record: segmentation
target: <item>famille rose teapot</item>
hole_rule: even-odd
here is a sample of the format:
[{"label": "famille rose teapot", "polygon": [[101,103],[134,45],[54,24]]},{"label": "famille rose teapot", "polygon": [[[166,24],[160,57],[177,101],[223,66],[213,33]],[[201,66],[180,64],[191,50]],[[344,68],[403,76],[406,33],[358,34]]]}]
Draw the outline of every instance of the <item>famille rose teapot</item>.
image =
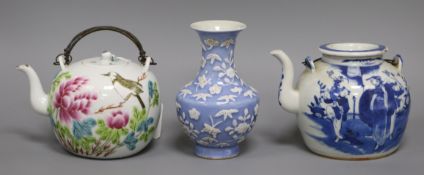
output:
[{"label": "famille rose teapot", "polygon": [[313,61],[309,56],[303,62],[307,68],[301,75],[298,86],[293,86],[293,64],[283,51],[275,50],[271,52],[283,65],[283,75],[279,95],[279,101],[282,107],[289,112],[296,113],[298,117],[298,125],[307,147],[314,152],[321,155],[334,158],[354,160],[369,159],[383,157],[392,153],[398,148],[407,123],[410,105],[410,95],[405,78],[401,75],[402,63],[401,55],[397,55],[391,60],[383,59],[383,55],[387,50],[386,46],[366,43],[332,43],[319,46],[323,56]]},{"label": "famille rose teapot", "polygon": [[[147,146],[153,139],[160,137],[162,105],[160,104],[158,84],[157,80],[153,73],[149,71],[149,66],[157,64],[150,57],[146,55],[139,40],[132,34],[125,30],[110,26],[98,26],[83,31],[74,37],[62,54],[56,57],[55,65],[60,65],[61,70],[54,79],[48,95],[44,92],[39,79],[32,67],[26,64],[16,67],[27,74],[30,84],[31,102],[34,109],[39,113],[49,116],[57,139],[66,150],[78,156],[102,159],[121,158],[135,154]],[[72,49],[80,39],[91,33],[105,30],[117,32],[129,38],[137,47],[140,55],[137,60],[141,63],[135,63],[122,57],[118,57],[107,51],[103,52],[100,57],[90,58],[71,64],[72,58],[70,54]]]}]

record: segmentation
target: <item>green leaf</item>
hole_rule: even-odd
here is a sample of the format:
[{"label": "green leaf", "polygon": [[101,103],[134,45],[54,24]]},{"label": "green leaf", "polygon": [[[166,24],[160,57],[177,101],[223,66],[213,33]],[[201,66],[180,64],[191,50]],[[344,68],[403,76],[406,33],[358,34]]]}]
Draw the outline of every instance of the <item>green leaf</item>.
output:
[{"label": "green leaf", "polygon": [[119,130],[116,130],[112,131],[112,132],[110,136],[110,139],[113,144],[118,144],[120,140],[120,134]]},{"label": "green leaf", "polygon": [[159,93],[158,89],[157,82],[156,83],[155,81],[153,90],[154,94],[152,100],[151,108],[152,107],[157,106],[159,103]]},{"label": "green leaf", "polygon": [[150,134],[154,132],[155,128],[155,126],[153,126],[149,128],[147,132]]},{"label": "green leaf", "polygon": [[136,120],[135,119],[131,119],[129,125],[130,129],[133,131],[135,131],[137,126],[136,124]]},{"label": "green leaf", "polygon": [[83,141],[92,144],[90,143],[95,143],[96,141],[96,139],[92,136],[86,136],[88,137],[83,137]]},{"label": "green leaf", "polygon": [[105,120],[99,119],[98,118],[97,123],[98,126],[95,132],[100,136],[100,140],[108,140],[110,135],[112,135],[112,132],[113,130],[107,127],[106,126],[105,122],[103,121]]},{"label": "green leaf", "polygon": [[149,128],[148,131],[141,134],[140,135],[138,139],[138,140],[142,141],[147,142],[149,138],[150,138],[152,133],[154,132],[155,128],[154,126],[153,126]]},{"label": "green leaf", "polygon": [[120,136],[125,135],[129,134],[128,133],[128,129],[126,128],[122,128],[118,130],[120,131],[119,132]]},{"label": "green leaf", "polygon": [[138,140],[146,142],[147,140],[148,135],[145,133],[142,134],[141,133],[138,139]]},{"label": "green leaf", "polygon": [[96,129],[95,133],[96,131],[96,134],[102,135],[100,134],[107,132],[106,129],[107,128],[101,127],[100,126]]},{"label": "green leaf", "polygon": [[83,137],[81,140],[81,145],[84,150],[89,150],[89,147],[90,149],[92,143],[95,143],[93,142],[92,142],[90,138],[86,137]]},{"label": "green leaf", "polygon": [[63,135],[64,137],[71,138],[72,140],[73,136],[70,131],[70,129],[66,126],[64,126],[59,123],[58,122],[56,126],[58,127],[58,129],[59,133]]},{"label": "green leaf", "polygon": [[104,121],[105,120],[99,119],[98,118],[97,123],[99,126],[100,127],[105,127],[106,125]]},{"label": "green leaf", "polygon": [[58,75],[56,77],[53,81],[52,84],[51,91],[54,92],[60,84],[63,79],[70,79],[72,77],[70,72],[64,72],[62,73],[61,73]]},{"label": "green leaf", "polygon": [[138,109],[138,108],[134,106],[132,110],[132,116],[129,122],[129,127],[131,130],[132,131],[136,132],[137,129],[139,124],[144,120],[147,118],[147,113],[145,108],[141,109]]},{"label": "green leaf", "polygon": [[[81,139],[76,139],[69,128],[65,125],[62,125],[58,122],[56,122],[55,126],[57,131],[60,138],[64,140],[70,140],[70,144],[69,146],[73,149],[81,149],[86,152],[89,152],[94,144],[96,143],[96,138],[92,136],[88,136],[80,138]],[[105,134],[106,133],[106,137],[107,136],[107,132],[104,132],[103,134]]]},{"label": "green leaf", "polygon": [[48,106],[47,111],[50,117],[51,115],[52,117],[53,112],[53,108],[51,104],[51,102]]}]

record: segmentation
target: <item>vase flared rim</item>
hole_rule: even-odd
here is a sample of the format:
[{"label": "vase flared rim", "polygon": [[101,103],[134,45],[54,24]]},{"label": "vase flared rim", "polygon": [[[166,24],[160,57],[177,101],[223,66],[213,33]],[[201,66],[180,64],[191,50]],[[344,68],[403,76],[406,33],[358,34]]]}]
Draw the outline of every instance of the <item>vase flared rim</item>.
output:
[{"label": "vase flared rim", "polygon": [[193,29],[197,31],[206,32],[218,33],[223,32],[231,32],[240,31],[246,28],[246,25],[243,23],[237,21],[225,20],[203,20],[205,21],[200,21],[192,23],[190,26]]},{"label": "vase flared rim", "polygon": [[383,55],[388,50],[386,46],[379,44],[370,43],[348,42],[345,42],[341,43],[330,43],[324,44],[319,47],[319,49],[324,55],[339,56],[361,57],[374,56],[379,55]]}]

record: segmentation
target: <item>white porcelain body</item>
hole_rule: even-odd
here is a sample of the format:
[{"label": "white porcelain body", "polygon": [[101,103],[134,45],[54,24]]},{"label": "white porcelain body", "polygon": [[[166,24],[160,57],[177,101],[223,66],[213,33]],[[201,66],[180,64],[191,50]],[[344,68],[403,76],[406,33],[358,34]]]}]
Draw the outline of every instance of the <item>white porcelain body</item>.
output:
[{"label": "white porcelain body", "polygon": [[[160,136],[161,107],[160,103],[158,85],[155,75],[142,65],[123,58],[116,57],[108,53],[102,57],[86,59],[67,66],[62,64],[62,70],[58,73],[48,94],[43,94],[37,75],[29,65],[18,66],[19,69],[27,73],[30,80],[31,96],[35,110],[50,117],[56,137],[66,150],[76,155],[86,157],[101,159],[121,158],[135,154],[147,146],[153,139]],[[138,100],[137,95],[141,99],[145,106]],[[113,56],[113,60],[104,57]],[[40,104],[45,103],[45,105],[36,105]]]}]

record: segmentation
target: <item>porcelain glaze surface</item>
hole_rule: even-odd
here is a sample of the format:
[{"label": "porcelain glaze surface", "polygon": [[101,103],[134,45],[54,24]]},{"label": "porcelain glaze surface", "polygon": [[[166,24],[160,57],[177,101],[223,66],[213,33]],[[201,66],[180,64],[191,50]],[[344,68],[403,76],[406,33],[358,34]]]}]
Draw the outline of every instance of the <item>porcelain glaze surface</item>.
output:
[{"label": "porcelain glaze surface", "polygon": [[[187,84],[177,95],[177,114],[186,132],[196,144],[195,154],[201,157],[213,159],[220,159],[233,157],[237,155],[239,151],[237,144],[245,139],[246,135],[251,131],[256,119],[258,108],[259,98],[256,90],[242,81],[235,70],[233,57],[236,37],[243,27],[241,27],[234,31],[224,27],[223,31],[210,31],[207,29],[197,30],[201,40],[202,46],[202,61],[201,68],[194,81]],[[222,25],[222,21],[217,21],[216,25]],[[196,22],[191,26],[196,30]],[[203,24],[211,24],[211,21],[207,21]],[[230,21],[231,24],[238,23]]]},{"label": "porcelain glaze surface", "polygon": [[[384,46],[376,45],[370,49],[349,49],[349,46],[343,46],[343,50],[329,49],[325,44],[320,48],[324,54],[322,58],[315,60],[307,58],[304,63],[307,68],[301,75],[297,88],[290,89],[291,83],[284,79],[288,76],[292,79],[292,72],[284,72],[280,93],[280,100],[284,108],[291,107],[291,112],[295,112],[298,117],[298,124],[305,142],[312,151],[325,156],[344,159],[368,159],[382,157],[391,153],[397,149],[407,124],[410,102],[410,96],[406,80],[401,74],[402,58],[398,55],[392,60],[384,60],[382,56],[386,50]],[[285,95],[286,90],[298,93],[298,104],[286,105],[294,100]],[[273,51],[274,56],[281,58],[286,56],[279,51]],[[281,60],[285,66],[290,65],[286,58]],[[353,47],[362,43],[353,43]]]},{"label": "porcelain glaze surface", "polygon": [[121,158],[135,154],[147,146],[154,138],[158,138],[160,134],[161,107],[160,103],[158,82],[154,74],[141,64],[134,63],[124,58],[116,57],[109,52],[104,52],[101,57],[86,59],[67,66],[63,64],[63,57],[59,58],[62,66],[62,70],[57,75],[53,81],[49,93],[44,94],[38,77],[30,65],[21,65],[17,67],[29,76],[33,106],[38,112],[49,115],[57,141],[69,152],[78,156],[101,159]]}]

